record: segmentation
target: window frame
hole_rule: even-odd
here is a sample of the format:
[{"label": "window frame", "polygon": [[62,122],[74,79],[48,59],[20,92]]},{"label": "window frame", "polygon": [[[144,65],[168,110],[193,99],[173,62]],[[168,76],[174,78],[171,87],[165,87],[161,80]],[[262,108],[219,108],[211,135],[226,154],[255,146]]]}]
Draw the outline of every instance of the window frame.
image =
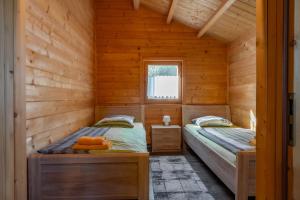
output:
[{"label": "window frame", "polygon": [[[144,102],[148,104],[177,104],[182,102],[182,61],[172,60],[148,60],[144,61]],[[178,67],[179,84],[178,85],[178,99],[149,99],[147,95],[148,87],[148,66],[150,65],[177,65]]]}]

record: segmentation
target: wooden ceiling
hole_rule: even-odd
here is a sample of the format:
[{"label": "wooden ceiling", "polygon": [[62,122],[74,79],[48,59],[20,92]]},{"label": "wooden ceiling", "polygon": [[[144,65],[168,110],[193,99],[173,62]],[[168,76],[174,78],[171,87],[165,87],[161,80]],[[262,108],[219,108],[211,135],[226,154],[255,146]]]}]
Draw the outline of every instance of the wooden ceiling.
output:
[{"label": "wooden ceiling", "polygon": [[138,10],[140,4],[163,14],[166,15],[166,23],[173,23],[170,21],[174,20],[178,21],[188,26],[199,30],[198,36],[199,38],[206,34],[208,34],[218,39],[228,42],[233,41],[250,30],[256,28],[256,0],[133,0],[134,9]]}]

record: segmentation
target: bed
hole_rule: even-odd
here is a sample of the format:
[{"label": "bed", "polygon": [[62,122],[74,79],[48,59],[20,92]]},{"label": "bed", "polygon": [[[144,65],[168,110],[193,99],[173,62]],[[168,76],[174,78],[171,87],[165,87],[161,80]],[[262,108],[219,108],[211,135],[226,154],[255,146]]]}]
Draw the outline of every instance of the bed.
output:
[{"label": "bed", "polygon": [[229,106],[225,105],[204,106],[184,105],[182,109],[182,116],[184,128],[183,129],[183,135],[185,144],[189,146],[224,183],[235,195],[235,199],[240,200],[246,200],[250,196],[255,196],[255,190],[256,180],[255,176],[256,172],[255,168],[256,164],[256,153],[255,148],[250,150],[237,152],[236,154],[210,140],[199,133],[200,127],[195,125],[191,124],[191,120],[197,117],[212,115],[223,117],[230,120],[230,111]]},{"label": "bed", "polygon": [[[105,134],[115,139],[121,135],[115,132],[123,133],[131,137],[125,137],[124,141],[129,141],[133,138],[129,135],[139,134],[138,135],[140,145],[134,147],[135,141],[129,144],[130,148],[125,148],[120,150],[120,148],[102,152],[94,151],[87,154],[78,153],[78,154],[71,153],[57,154],[45,154],[37,153],[30,155],[28,159],[29,180],[29,199],[33,200],[52,199],[84,199],[88,200],[97,199],[139,199],[143,200],[149,198],[149,154],[146,147],[145,131],[141,123],[135,123],[134,129],[116,128],[110,128]],[[120,107],[106,108],[100,111],[102,113],[97,115],[97,120],[106,115],[113,114],[126,114],[135,116],[137,120],[142,121],[142,108],[138,106],[134,107]]]}]

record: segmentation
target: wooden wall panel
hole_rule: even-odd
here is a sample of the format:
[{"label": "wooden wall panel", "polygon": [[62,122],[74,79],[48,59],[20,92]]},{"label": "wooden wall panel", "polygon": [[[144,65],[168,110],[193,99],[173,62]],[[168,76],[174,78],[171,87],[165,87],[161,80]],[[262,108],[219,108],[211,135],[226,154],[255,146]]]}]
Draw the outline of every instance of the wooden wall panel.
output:
[{"label": "wooden wall panel", "polygon": [[253,30],[229,45],[228,50],[229,77],[229,102],[231,110],[232,121],[236,124],[243,127],[250,128],[250,112],[252,111],[255,116],[256,112],[256,34],[255,30]]},{"label": "wooden wall panel", "polygon": [[26,121],[28,152],[34,151],[49,144],[94,121],[94,18],[93,1],[69,0],[59,0],[55,1],[49,0],[28,0],[26,8],[26,22],[25,20],[26,31]]},{"label": "wooden wall panel", "polygon": [[[151,130],[151,125],[156,124],[163,124],[162,119],[164,115],[169,115],[171,116],[171,120],[170,124],[182,125],[182,121],[181,116],[182,116],[181,111],[181,104],[170,104],[166,105],[156,104],[148,104],[150,105],[145,105],[145,112],[144,110],[145,116],[145,127],[148,134]],[[151,135],[149,134],[147,136],[147,141],[151,141]]]},{"label": "wooden wall panel", "polygon": [[[183,60],[182,72],[183,74],[183,95],[182,104],[227,104],[227,59],[226,44],[218,41],[210,37],[196,38],[197,30],[195,30],[176,22],[170,24],[166,24],[166,16],[157,13],[142,6],[137,10],[133,9],[131,0],[102,0],[95,2],[96,22],[96,96],[96,105],[115,105],[144,104],[143,95],[143,84],[144,80],[143,69],[143,59],[152,58],[175,58]],[[147,128],[152,123],[161,123],[161,114],[171,113],[174,122],[181,124],[180,109],[180,105],[145,105],[145,121]]]},{"label": "wooden wall panel", "polygon": [[132,10],[132,1],[128,0],[116,1],[102,0],[104,1],[96,1],[96,40],[97,62],[97,82],[96,86],[97,90],[97,105],[106,104],[137,104],[142,103],[140,87],[141,67],[141,62],[143,58],[152,57],[175,57],[183,59],[183,75],[184,83],[183,87],[184,95],[183,104],[209,104],[211,103],[220,104],[226,103],[226,84],[227,80],[226,59],[226,45],[209,37],[201,39],[195,37],[197,31],[187,27],[178,23],[166,24],[166,17],[142,7],[138,11]]},{"label": "wooden wall panel", "polygon": [[134,117],[136,122],[144,122],[144,106],[138,105],[127,105],[123,106],[97,106],[95,109],[95,120],[98,121],[102,119],[107,116],[112,115],[130,115]]}]

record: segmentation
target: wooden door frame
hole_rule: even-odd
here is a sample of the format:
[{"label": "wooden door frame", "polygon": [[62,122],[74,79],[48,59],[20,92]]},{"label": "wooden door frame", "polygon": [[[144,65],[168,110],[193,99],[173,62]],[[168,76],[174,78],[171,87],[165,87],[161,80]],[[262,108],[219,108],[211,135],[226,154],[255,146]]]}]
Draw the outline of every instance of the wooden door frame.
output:
[{"label": "wooden door frame", "polygon": [[286,190],[285,186],[286,178],[285,170],[286,164],[286,152],[285,148],[286,128],[286,95],[287,89],[286,78],[287,65],[286,61],[285,24],[285,9],[286,7],[285,0],[257,0],[257,89],[257,168],[256,173],[257,177],[256,192],[258,200],[262,199],[279,200],[286,199]]},{"label": "wooden door frame", "polygon": [[6,181],[3,186],[0,182],[0,199],[14,200],[22,200],[27,199],[27,166],[26,149],[25,102],[25,29],[25,0],[0,0],[2,11],[4,17],[0,17],[0,22],[5,24],[5,26],[0,27],[0,38],[2,46],[0,48],[0,52],[3,56],[0,60],[5,62],[0,62],[1,68],[3,67],[4,74],[0,77],[1,81],[1,96],[5,98],[0,99],[1,114],[0,118],[3,117],[3,123],[0,127],[4,128],[0,130],[0,141],[1,145],[0,152],[1,155],[0,166],[1,179]]},{"label": "wooden door frame", "polygon": [[294,113],[292,130],[290,130],[290,137],[288,138],[290,141],[290,145],[287,147],[288,151],[288,185],[287,183],[288,189],[288,200],[297,199],[298,186],[299,180],[297,180],[297,172],[294,171],[294,165],[298,161],[294,159],[297,157],[294,152],[296,152],[299,148],[299,144],[297,144],[297,133],[296,135],[297,127],[297,119],[299,120],[297,116],[297,108],[296,104],[299,99],[299,95],[296,90],[295,86],[297,83],[295,75],[295,70],[298,63],[296,61],[295,55],[297,55],[297,51],[299,48],[299,44],[297,41],[297,34],[299,30],[296,25],[299,21],[299,12],[297,15],[298,9],[300,4],[294,0],[289,0],[289,53],[288,51],[289,57],[289,81],[288,79],[289,85],[288,90],[290,94],[292,94],[294,101]]},{"label": "wooden door frame", "polygon": [[14,61],[14,47],[13,49],[14,41],[14,27],[13,23],[14,19],[14,2],[7,0],[0,0],[0,59],[0,97],[0,157],[0,199],[14,199],[14,125],[13,121],[14,117],[13,110],[14,88],[14,79],[13,75]]},{"label": "wooden door frame", "polygon": [[15,32],[14,36],[15,40],[15,51],[14,82],[14,115],[15,143],[15,174],[15,200],[27,200],[27,157],[26,134],[26,103],[25,95],[26,91],[25,84],[26,53],[25,32],[26,3],[26,0],[14,0],[15,4]]}]

